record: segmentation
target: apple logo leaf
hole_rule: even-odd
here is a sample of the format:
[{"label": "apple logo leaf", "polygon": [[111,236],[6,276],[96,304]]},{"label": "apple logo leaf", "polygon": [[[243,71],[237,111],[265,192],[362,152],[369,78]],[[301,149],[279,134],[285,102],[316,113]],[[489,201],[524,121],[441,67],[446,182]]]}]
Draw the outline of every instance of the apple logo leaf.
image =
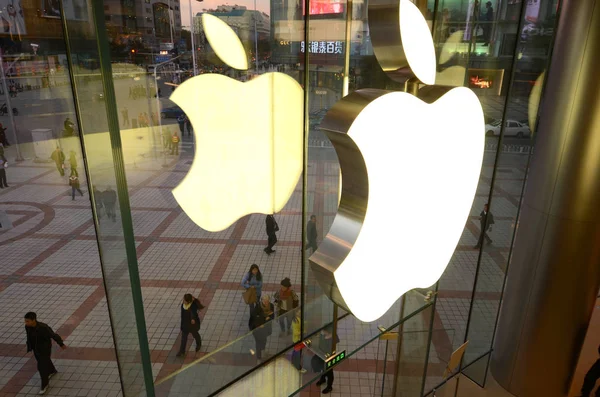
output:
[{"label": "apple logo leaf", "polygon": [[435,48],[427,22],[416,5],[409,0],[370,0],[368,6],[368,19],[370,34],[374,52],[379,64],[389,77],[396,81],[403,82],[412,77],[416,77],[425,84],[434,84],[436,75],[436,61]]},{"label": "apple logo leaf", "polygon": [[248,70],[248,62],[245,50],[239,38],[230,26],[220,19],[205,12],[202,16],[202,22],[205,35],[212,48],[220,59],[225,63],[231,67],[240,70]]}]

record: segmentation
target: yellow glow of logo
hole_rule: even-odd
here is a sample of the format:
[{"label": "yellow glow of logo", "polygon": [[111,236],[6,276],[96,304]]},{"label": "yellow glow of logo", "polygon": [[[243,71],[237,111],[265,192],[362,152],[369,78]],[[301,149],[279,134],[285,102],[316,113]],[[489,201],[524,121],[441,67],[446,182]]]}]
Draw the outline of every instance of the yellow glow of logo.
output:
[{"label": "yellow glow of logo", "polygon": [[246,83],[240,82],[219,74],[205,74],[194,77],[181,84],[170,98],[183,109],[192,123],[196,139],[196,150],[193,164],[185,178],[173,191],[174,197],[185,212],[196,224],[206,230],[215,232],[225,229],[242,216],[253,213],[271,214],[280,211],[291,197],[302,171],[303,129],[303,89],[291,76],[280,73],[266,73]]}]

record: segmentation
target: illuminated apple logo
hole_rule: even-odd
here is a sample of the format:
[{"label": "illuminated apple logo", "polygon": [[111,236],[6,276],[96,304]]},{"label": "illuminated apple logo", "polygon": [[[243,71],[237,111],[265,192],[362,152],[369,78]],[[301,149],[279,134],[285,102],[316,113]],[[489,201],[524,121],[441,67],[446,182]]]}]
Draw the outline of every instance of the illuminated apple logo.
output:
[{"label": "illuminated apple logo", "polygon": [[[204,74],[188,79],[173,92],[170,99],[182,108],[192,123],[196,140],[196,152],[190,171],[179,185],[173,189],[173,195],[185,213],[199,226],[208,231],[224,230],[240,218],[251,213],[271,214],[280,211],[291,197],[302,171],[303,125],[303,89],[292,77],[282,73],[266,73],[245,83],[217,74]],[[247,57],[241,42],[231,28],[217,17],[204,13],[201,18],[207,39],[217,56],[231,67],[242,70],[248,68]]]},{"label": "illuminated apple logo", "polygon": [[[363,321],[374,321],[383,315],[403,293],[415,288],[431,286],[441,277],[458,243],[468,217],[476,191],[482,164],[484,144],[484,115],[478,98],[470,89],[431,85],[420,88],[416,96],[405,92],[391,92],[372,89],[358,90],[339,101],[326,115],[321,126],[332,142],[340,162],[342,187],[339,209],[327,236],[309,260],[318,281],[331,299]],[[369,5],[369,21],[375,53],[385,72],[395,79],[408,78],[411,71],[422,83],[435,84],[435,52],[427,23],[415,5],[408,0],[401,0],[395,6],[386,0],[370,0]],[[396,36],[402,45],[397,47],[391,41]],[[390,15],[397,15],[396,25],[390,22]]]}]

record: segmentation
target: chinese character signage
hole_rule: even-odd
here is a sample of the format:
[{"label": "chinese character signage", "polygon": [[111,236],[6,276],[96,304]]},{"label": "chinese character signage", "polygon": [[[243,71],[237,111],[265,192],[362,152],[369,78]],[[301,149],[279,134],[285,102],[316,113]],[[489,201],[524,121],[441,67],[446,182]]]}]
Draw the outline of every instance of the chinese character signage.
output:
[{"label": "chinese character signage", "polygon": [[340,363],[346,356],[346,352],[345,350],[329,358],[326,362],[325,369],[326,371],[330,369],[334,366]]},{"label": "chinese character signage", "polygon": [[[309,43],[308,49],[309,53],[320,54],[343,54],[343,41],[314,41]],[[306,46],[304,40],[301,43],[301,51],[303,54],[306,50]]]}]

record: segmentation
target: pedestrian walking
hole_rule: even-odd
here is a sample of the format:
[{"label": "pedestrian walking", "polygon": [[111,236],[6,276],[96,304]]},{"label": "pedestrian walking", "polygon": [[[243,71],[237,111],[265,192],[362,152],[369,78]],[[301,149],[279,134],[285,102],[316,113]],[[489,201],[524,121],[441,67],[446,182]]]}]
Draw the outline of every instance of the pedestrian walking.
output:
[{"label": "pedestrian walking", "polygon": [[486,11],[483,17],[483,21],[482,26],[484,43],[483,46],[488,46],[490,42],[492,27],[494,16],[494,12],[491,1],[486,2]]},{"label": "pedestrian walking", "polygon": [[492,225],[495,224],[493,214],[489,210],[489,205],[485,203],[483,211],[480,214],[480,233],[477,244],[472,248],[479,249],[483,244],[485,239],[489,245],[492,243],[492,239],[488,236],[487,231],[492,232]]},{"label": "pedestrian walking", "polygon": [[144,119],[143,114],[141,111],[138,115],[138,127],[140,128],[144,126],[143,123],[144,125]]},{"label": "pedestrian walking", "polygon": [[51,158],[55,163],[60,175],[63,176],[65,175],[64,168],[64,163],[66,158],[63,152],[60,147],[57,147],[52,153]]},{"label": "pedestrian walking", "polygon": [[264,249],[265,253],[269,255],[276,252],[272,247],[277,243],[277,239],[276,232],[279,231],[279,227],[273,215],[271,214],[266,216],[266,233],[268,238],[267,245]]},{"label": "pedestrian walking", "polygon": [[38,322],[36,313],[32,312],[25,313],[24,319],[26,334],[26,338],[27,352],[33,351],[34,356],[37,362],[37,367],[41,380],[41,388],[38,394],[42,395],[46,393],[49,385],[49,379],[58,372],[51,359],[52,343],[53,339],[63,350],[67,348],[60,336],[53,331],[51,327],[44,323]]},{"label": "pedestrian walking", "polygon": [[[296,310],[295,315],[292,321],[292,335],[293,341],[296,345],[301,342],[301,310]],[[296,346],[292,351],[292,358],[291,356],[292,363],[297,370],[303,373],[308,372],[303,368],[302,361],[302,345],[297,350]]]},{"label": "pedestrian walking", "polygon": [[179,145],[180,139],[176,131],[174,131],[172,136],[171,139],[171,155],[179,155]]},{"label": "pedestrian walking", "polygon": [[190,137],[192,133],[192,125],[190,120],[189,117],[186,117],[185,125],[186,127],[187,133]]},{"label": "pedestrian walking", "polygon": [[153,126],[157,126],[159,124],[158,120],[158,116],[156,112],[152,112],[151,114],[151,118],[152,124]]},{"label": "pedestrian walking", "polygon": [[7,140],[6,136],[6,132],[7,128],[3,127],[3,126],[0,122],[0,143],[5,147],[11,146]]},{"label": "pedestrian walking", "polygon": [[102,210],[104,206],[103,205],[103,193],[101,192],[94,186],[93,189],[93,195],[95,204],[96,212],[98,219],[101,219],[103,215],[103,211]]},{"label": "pedestrian walking", "polygon": [[80,195],[83,196],[83,193],[80,188],[80,185],[78,177],[72,170],[71,174],[69,178],[69,183],[72,189],[72,200],[75,200],[75,191],[79,192]]},{"label": "pedestrian walking", "polygon": [[163,144],[165,149],[170,149],[171,143],[171,134],[168,127],[164,126],[163,127],[162,134],[163,140]]},{"label": "pedestrian walking", "polygon": [[314,253],[317,249],[317,236],[316,219],[316,215],[311,215],[310,219],[307,225],[307,242],[304,249],[311,249],[311,253]]},{"label": "pedestrian walking", "polygon": [[181,115],[177,117],[177,122],[179,126],[180,133],[183,137],[184,135],[184,130],[186,119],[185,115]]},{"label": "pedestrian walking", "polygon": [[69,162],[71,170],[71,175],[74,175],[78,177],[78,173],[77,169],[78,165],[75,151],[71,149],[70,153]]},{"label": "pedestrian walking", "polygon": [[[600,359],[598,359],[591,367],[586,374],[584,378],[584,382],[581,391],[581,397],[589,397],[594,388],[597,381],[600,377]],[[596,391],[595,396],[600,397],[600,386]],[[600,355],[600,345],[598,349]]]},{"label": "pedestrian walking", "polygon": [[144,127],[150,127],[150,119],[146,111],[143,113]]},{"label": "pedestrian walking", "polygon": [[127,106],[126,106],[121,110],[123,121],[123,126],[129,126],[129,115]]},{"label": "pedestrian walking", "polygon": [[253,310],[260,300],[262,292],[263,278],[259,268],[257,264],[252,264],[248,272],[244,276],[241,283],[242,287],[246,289],[246,296],[250,295],[248,289],[254,289],[255,298],[248,301],[249,309],[251,315]]},{"label": "pedestrian walking", "polygon": [[191,333],[195,340],[196,344],[195,352],[197,352],[201,349],[202,341],[199,333],[200,327],[200,320],[199,313],[204,307],[197,298],[193,297],[191,294],[185,294],[181,306],[181,321],[180,325],[181,333],[181,343],[179,351],[177,354],[178,357],[185,356],[188,336]]},{"label": "pedestrian walking", "polygon": [[8,163],[5,157],[3,155],[0,159],[0,188],[8,188],[9,186],[7,183],[7,177],[6,170],[8,167]]},{"label": "pedestrian walking", "polygon": [[107,217],[113,220],[113,222],[116,221],[115,207],[117,199],[117,195],[115,191],[109,186],[107,186],[106,190],[101,194],[102,200],[106,213]]},{"label": "pedestrian walking", "polygon": [[[321,352],[329,354],[333,352],[333,326],[329,326],[321,331],[318,344],[318,347]],[[333,389],[332,387],[334,379],[334,371],[331,369],[322,374],[316,385],[320,386],[326,383],[326,388],[322,392],[322,394],[329,394]],[[314,372],[322,372],[325,368],[325,362],[315,354],[312,360]],[[339,338],[336,333],[336,345],[340,342]]]},{"label": "pedestrian walking", "polygon": [[270,301],[270,297],[268,295],[264,295],[261,300],[252,311],[249,321],[249,328],[252,332],[255,341],[256,353],[256,358],[259,363],[262,359],[262,354],[265,350],[268,337],[272,334],[272,324],[271,320],[273,319],[274,307]]},{"label": "pedestrian walking", "polygon": [[291,335],[291,318],[285,315],[289,311],[298,307],[299,303],[298,297],[294,290],[291,287],[291,283],[290,279],[286,277],[281,281],[279,290],[274,295],[274,301],[277,308],[277,315],[281,330],[280,338],[284,336],[284,334]]}]

